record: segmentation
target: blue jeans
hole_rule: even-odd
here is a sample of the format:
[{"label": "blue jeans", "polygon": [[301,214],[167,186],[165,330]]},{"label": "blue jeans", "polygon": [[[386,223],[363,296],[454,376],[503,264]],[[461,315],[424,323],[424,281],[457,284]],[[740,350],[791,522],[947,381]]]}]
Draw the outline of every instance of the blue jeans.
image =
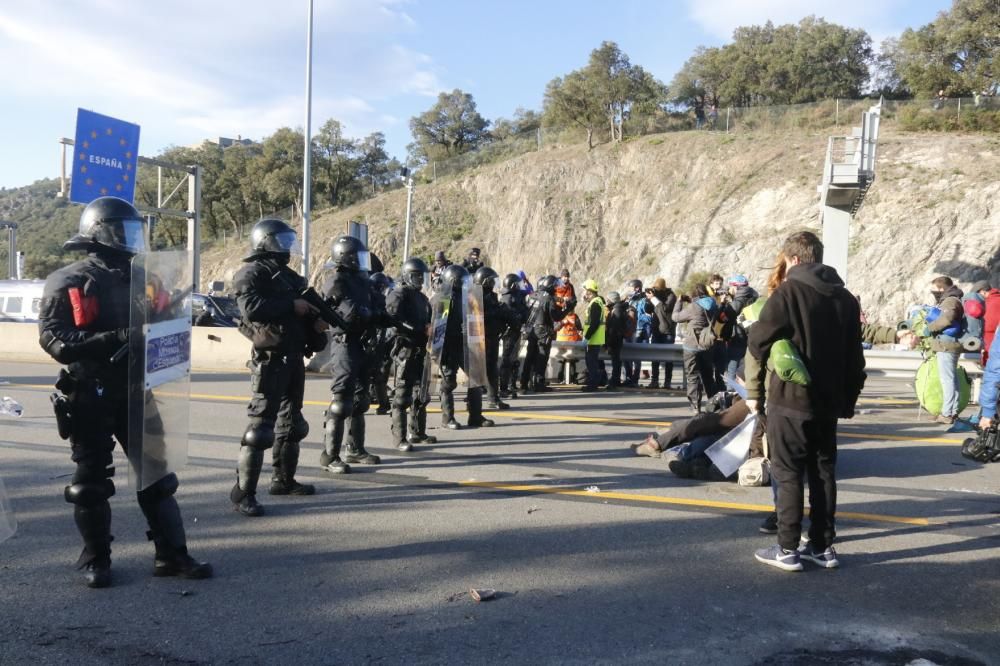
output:
[{"label": "blue jeans", "polygon": [[747,343],[743,340],[738,341],[734,340],[730,340],[726,347],[727,361],[724,378],[735,382],[736,376],[740,366],[747,351]]},{"label": "blue jeans", "polygon": [[[625,363],[625,379],[626,383],[637,384],[640,378],[642,361],[629,361]],[[638,329],[632,342],[639,343],[649,343],[649,333],[648,329],[643,327]]]},{"label": "blue jeans", "polygon": [[959,403],[959,387],[957,369],[959,358],[959,352],[940,352],[936,352],[938,367],[939,379],[941,384],[943,401],[942,402],[941,415],[946,417],[957,416]]}]

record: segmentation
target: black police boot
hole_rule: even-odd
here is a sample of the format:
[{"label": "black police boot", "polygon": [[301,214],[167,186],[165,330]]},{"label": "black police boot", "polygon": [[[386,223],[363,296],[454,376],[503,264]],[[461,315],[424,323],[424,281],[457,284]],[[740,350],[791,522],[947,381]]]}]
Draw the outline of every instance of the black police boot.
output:
[{"label": "black police boot", "polygon": [[394,406],[391,412],[391,431],[396,448],[402,452],[409,452],[413,449],[412,445],[408,442],[407,433],[407,412],[401,408]]},{"label": "black police boot", "polygon": [[81,567],[84,573],[84,579],[87,587],[96,589],[101,588],[106,588],[112,586],[111,565],[110,558],[104,558],[94,559],[88,562]]},{"label": "black police boot", "polygon": [[294,477],[297,469],[300,452],[300,446],[298,442],[286,442],[281,448],[279,454],[273,461],[274,469],[269,489],[269,495],[287,495],[306,496],[315,494],[315,486],[311,484],[301,484]]},{"label": "black police boot", "polygon": [[324,440],[324,449],[320,455],[320,466],[324,471],[334,474],[341,474],[350,473],[350,467],[340,457],[345,427],[345,418],[328,418]]},{"label": "black police boot", "polygon": [[442,423],[445,428],[456,430],[461,427],[454,417],[454,393],[451,391],[442,391],[441,396],[441,405]]},{"label": "black police boot", "polygon": [[238,462],[237,475],[237,481],[230,493],[230,498],[233,505],[233,510],[247,517],[256,517],[264,515],[264,507],[256,501],[256,491],[263,464],[263,451],[247,446],[241,446]]},{"label": "black police boot", "polygon": [[391,406],[388,404],[383,404],[378,406],[376,410],[376,415],[385,415],[390,414],[391,410]]},{"label": "black police boot", "polygon": [[347,452],[345,458],[345,462],[355,464],[378,465],[380,462],[380,457],[366,451],[364,445],[366,430],[365,420],[363,415],[357,415],[351,417],[351,425],[346,444]]},{"label": "black police boot", "polygon": [[490,419],[483,417],[482,412],[482,399],[483,391],[481,387],[470,388],[467,394],[466,400],[469,417],[468,422],[468,427],[472,428],[485,427],[492,427],[495,423]]},{"label": "black police boot", "polygon": [[177,486],[176,476],[171,474],[137,494],[140,507],[150,528],[146,536],[154,543],[155,551],[153,574],[156,578],[174,576],[190,579],[203,579],[212,577],[213,571],[211,564],[197,561],[189,555],[186,545],[186,536],[179,507],[174,496]]},{"label": "black police boot", "polygon": [[420,443],[427,444],[434,444],[438,441],[436,437],[427,434],[426,429],[427,414],[425,405],[417,406],[415,403],[409,424],[409,435],[406,440],[412,444],[416,444]]},{"label": "black police boot", "polygon": [[74,518],[84,543],[84,547],[76,564],[77,569],[83,570],[86,585],[91,588],[106,588],[112,585],[110,553],[110,544],[113,539],[110,533],[111,512],[109,503],[105,501],[93,506],[86,506],[75,505],[74,510]]}]

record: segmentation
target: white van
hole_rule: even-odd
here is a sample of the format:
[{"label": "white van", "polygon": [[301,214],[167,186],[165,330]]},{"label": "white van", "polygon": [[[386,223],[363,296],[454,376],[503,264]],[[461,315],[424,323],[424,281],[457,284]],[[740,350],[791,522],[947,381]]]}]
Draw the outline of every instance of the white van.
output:
[{"label": "white van", "polygon": [[37,322],[39,314],[45,280],[0,280],[0,321],[17,322]]}]

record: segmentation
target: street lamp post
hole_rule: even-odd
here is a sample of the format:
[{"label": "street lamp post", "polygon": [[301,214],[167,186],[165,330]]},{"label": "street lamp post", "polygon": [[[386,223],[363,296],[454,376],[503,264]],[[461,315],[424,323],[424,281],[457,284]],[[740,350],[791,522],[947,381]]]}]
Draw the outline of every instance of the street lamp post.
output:
[{"label": "street lamp post", "polygon": [[307,40],[306,45],[306,94],[304,140],[303,183],[303,195],[302,212],[303,222],[302,245],[302,274],[309,280],[309,264],[311,197],[311,108],[312,86],[312,70],[313,0],[308,0]]},{"label": "street lamp post", "polygon": [[414,185],[413,179],[408,170],[403,168],[403,176],[406,180],[407,198],[404,235],[404,247],[403,260],[406,261],[410,256],[411,210],[412,212],[412,204]]}]

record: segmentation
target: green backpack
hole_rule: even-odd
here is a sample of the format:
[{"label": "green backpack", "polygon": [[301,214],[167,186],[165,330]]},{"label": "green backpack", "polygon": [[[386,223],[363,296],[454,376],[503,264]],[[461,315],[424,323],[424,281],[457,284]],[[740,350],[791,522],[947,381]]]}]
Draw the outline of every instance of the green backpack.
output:
[{"label": "green backpack", "polygon": [[[915,384],[916,395],[921,406],[931,415],[940,415],[943,403],[943,394],[939,376],[938,366],[935,354],[931,355],[918,368]],[[959,391],[958,412],[960,413],[969,405],[971,394],[971,384],[964,368],[958,366],[957,373]]]},{"label": "green backpack", "polygon": [[768,361],[769,368],[783,381],[805,386],[809,386],[811,382],[811,376],[794,344],[787,338],[774,342],[771,348]]}]

